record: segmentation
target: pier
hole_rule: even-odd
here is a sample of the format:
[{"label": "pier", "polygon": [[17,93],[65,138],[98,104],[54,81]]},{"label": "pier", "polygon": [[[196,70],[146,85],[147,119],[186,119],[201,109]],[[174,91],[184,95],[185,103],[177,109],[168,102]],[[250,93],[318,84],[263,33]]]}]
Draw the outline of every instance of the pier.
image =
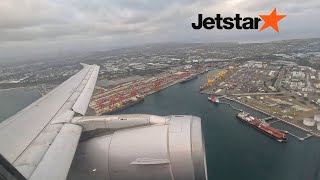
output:
[{"label": "pier", "polygon": [[274,116],[269,116],[271,117],[267,117],[260,120],[265,121],[271,120],[275,118]]},{"label": "pier", "polygon": [[275,123],[280,121],[282,121],[278,119],[276,120],[271,122],[267,122],[270,124]]},{"label": "pier", "polygon": [[288,131],[281,130],[281,131],[294,137],[300,141],[304,141],[304,140],[309,138],[313,136],[312,134],[306,133],[308,134],[304,137],[300,137]]},{"label": "pier", "polygon": [[131,79],[128,81],[121,81],[107,88],[100,87],[92,97],[89,105],[91,109],[93,109],[96,115],[111,113],[123,108],[128,107],[127,105],[135,102],[138,97],[145,97],[152,94],[174,85],[178,83],[186,82],[193,79],[197,78],[199,74],[204,70],[200,69],[188,70],[190,71],[183,70],[178,73],[171,73],[171,71],[167,71],[151,77],[140,77],[136,79]]},{"label": "pier", "polygon": [[[252,107],[248,105],[236,100],[225,96],[221,96],[220,98],[224,98],[228,100],[237,102],[238,103],[246,106],[250,108],[260,112],[264,114],[270,116],[262,119],[260,119],[260,120],[266,123],[271,124],[278,122],[280,122],[280,121],[292,126],[307,133],[305,137],[300,137],[288,131],[283,130],[279,130],[281,131],[292,136],[293,137],[297,138],[299,141],[303,141],[313,136],[315,136],[319,137],[319,135],[315,133],[310,130],[304,128],[292,123],[287,121],[280,118],[278,118],[268,113],[254,107]],[[223,102],[223,101],[219,103],[221,104],[225,104],[229,105],[232,109],[241,112],[243,112],[243,110],[235,107],[235,106],[228,102]],[[268,122],[266,121],[273,120],[274,118],[275,120],[271,122]]]},{"label": "pier", "polygon": [[230,103],[226,102],[220,102],[220,104],[225,104],[229,105],[232,109],[242,112],[244,111],[240,109],[235,107]]}]

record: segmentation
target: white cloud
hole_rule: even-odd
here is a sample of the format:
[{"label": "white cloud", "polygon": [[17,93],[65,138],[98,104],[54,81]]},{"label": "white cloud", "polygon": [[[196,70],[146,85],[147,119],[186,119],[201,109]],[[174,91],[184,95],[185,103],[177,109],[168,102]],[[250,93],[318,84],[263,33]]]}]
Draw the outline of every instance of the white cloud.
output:
[{"label": "white cloud", "polygon": [[[58,49],[96,48],[120,46],[125,42],[129,44],[139,44],[147,42],[177,41],[182,42],[190,42],[195,41],[199,42],[218,41],[235,41],[258,40],[286,38],[296,38],[310,36],[319,36],[320,26],[316,21],[320,14],[320,0],[303,1],[299,0],[286,1],[272,0],[265,1],[247,0],[180,0],[176,1],[166,0],[156,1],[146,0],[41,0],[0,0],[0,53],[3,57],[12,56],[21,49],[29,49],[36,52],[38,46],[47,47],[47,51]],[[204,30],[196,31],[191,28],[191,22],[195,21],[198,13],[202,13],[208,16],[215,16],[218,12],[225,16],[240,13],[244,16],[256,16],[270,13],[275,6],[279,13],[287,14],[286,18],[280,22],[280,34],[269,30],[259,33],[251,31],[232,31]]]}]

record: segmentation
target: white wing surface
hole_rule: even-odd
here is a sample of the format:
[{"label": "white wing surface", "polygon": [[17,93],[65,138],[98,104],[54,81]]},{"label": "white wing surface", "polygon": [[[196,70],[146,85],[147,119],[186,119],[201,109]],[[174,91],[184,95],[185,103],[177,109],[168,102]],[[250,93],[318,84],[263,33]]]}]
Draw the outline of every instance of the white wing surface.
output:
[{"label": "white wing surface", "polygon": [[99,66],[95,65],[89,65],[83,64],[84,68],[79,72],[60,85],[49,93],[36,101],[10,118],[0,124],[0,153],[16,168],[28,179],[46,179],[51,176],[54,179],[65,179],[68,173],[82,130],[81,126],[69,124],[75,114],[85,115],[99,72]]}]

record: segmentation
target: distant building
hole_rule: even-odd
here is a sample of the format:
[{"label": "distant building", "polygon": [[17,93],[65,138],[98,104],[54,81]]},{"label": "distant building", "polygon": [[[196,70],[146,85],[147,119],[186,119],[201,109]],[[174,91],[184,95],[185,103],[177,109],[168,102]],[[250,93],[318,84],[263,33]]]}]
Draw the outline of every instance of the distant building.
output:
[{"label": "distant building", "polygon": [[134,69],[141,70],[145,70],[146,68],[145,64],[139,63],[132,63],[128,65],[130,67]]},{"label": "distant building", "polygon": [[276,73],[276,71],[270,71],[268,75],[272,77],[275,77]]},{"label": "distant building", "polygon": [[316,115],[315,114],[314,119],[315,121],[320,123],[320,114]]},{"label": "distant building", "polygon": [[317,129],[320,130],[320,114],[314,116],[314,121],[317,122]]},{"label": "distant building", "polygon": [[313,92],[314,90],[314,89],[310,87],[311,88],[308,87],[306,88],[302,88],[302,91],[305,92]]},{"label": "distant building", "polygon": [[313,85],[318,89],[320,89],[320,83],[318,83],[316,84]]},{"label": "distant building", "polygon": [[303,120],[303,124],[307,126],[311,127],[315,125],[315,122],[313,118],[304,118]]},{"label": "distant building", "polygon": [[264,64],[262,63],[264,62],[254,61],[248,61],[241,67],[250,68],[264,68],[268,65]]},{"label": "distant building", "polygon": [[320,114],[316,115],[315,114],[314,118],[304,118],[303,120],[303,124],[310,127],[314,126],[315,124],[317,125],[317,129],[320,130]]},{"label": "distant building", "polygon": [[[286,54],[272,54],[275,56],[281,57],[289,59],[289,58],[293,58],[292,57]],[[278,62],[280,62],[279,60]]]},{"label": "distant building", "polygon": [[[277,60],[279,61],[271,62],[271,64],[276,65],[282,65],[290,66],[294,66],[298,65],[294,62],[288,61]],[[287,58],[292,58],[290,56],[284,55],[285,56],[281,56]]]},{"label": "distant building", "polygon": [[268,86],[269,89],[274,92],[278,90],[276,88],[272,86]]},{"label": "distant building", "polygon": [[191,69],[192,67],[192,65],[186,65],[185,64],[184,69],[188,70],[186,69]]},{"label": "distant building", "polygon": [[305,77],[305,73],[301,71],[293,71],[292,73],[292,77],[296,79],[304,79]]}]

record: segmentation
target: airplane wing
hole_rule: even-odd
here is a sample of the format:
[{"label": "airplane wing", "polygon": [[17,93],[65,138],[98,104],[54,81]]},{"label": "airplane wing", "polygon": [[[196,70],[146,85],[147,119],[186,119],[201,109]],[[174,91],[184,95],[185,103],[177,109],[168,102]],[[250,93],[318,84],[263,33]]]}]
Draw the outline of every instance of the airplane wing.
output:
[{"label": "airplane wing", "polygon": [[69,179],[74,180],[82,179],[125,180],[142,179],[165,180],[207,180],[205,150],[201,127],[201,121],[200,117],[179,115],[171,116],[160,116],[140,114],[95,116],[84,116],[86,112],[99,72],[99,65],[85,65],[80,72],[73,76],[43,97],[5,121],[0,124],[0,179],[61,180]]},{"label": "airplane wing", "polygon": [[82,130],[81,126],[69,123],[76,114],[85,115],[99,72],[99,66],[82,64],[85,67],[79,72],[57,87],[49,93],[36,101],[10,118],[0,124],[0,152],[6,159],[10,163],[27,179],[46,179],[47,176],[53,179],[66,179],[71,164],[75,153]]}]

